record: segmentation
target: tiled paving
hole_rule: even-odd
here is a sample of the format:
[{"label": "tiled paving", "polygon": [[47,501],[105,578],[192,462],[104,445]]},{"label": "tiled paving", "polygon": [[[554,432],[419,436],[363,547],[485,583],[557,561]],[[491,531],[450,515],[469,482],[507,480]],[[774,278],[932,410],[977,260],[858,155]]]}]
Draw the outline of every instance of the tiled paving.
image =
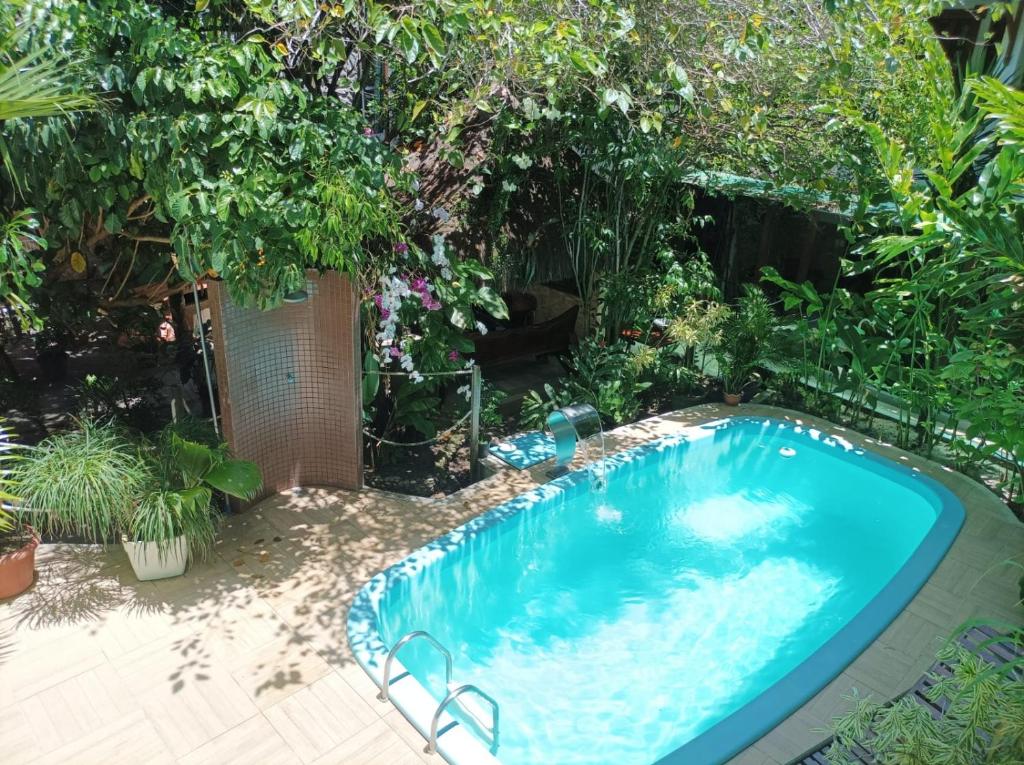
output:
[{"label": "tiled paving", "polygon": [[[369,490],[358,492],[312,489],[278,495],[224,525],[216,556],[176,580],[137,583],[121,550],[59,545],[42,546],[37,564],[38,580],[32,591],[0,605],[0,757],[4,765],[27,763],[188,763],[343,763],[353,765],[440,765],[439,757],[422,754],[423,740],[394,708],[374,700],[376,689],[351,658],[345,639],[346,608],[359,587],[375,573],[436,536],[535,484],[531,473],[504,472],[444,500],[415,499]],[[845,708],[842,696],[854,688],[886,698],[905,690],[930,665],[936,645],[968,616],[1015,618],[1017,572],[998,563],[1024,549],[1024,529],[985,488],[960,475],[829,425],[824,427],[930,473],[958,494],[968,508],[968,520],[950,553],[908,608],[859,659],[792,717],[732,761],[744,765],[783,763],[816,743],[831,716]],[[766,407],[745,406],[739,411],[704,405],[617,430],[610,437],[611,449],[619,449],[727,414],[772,414],[824,426],[811,418]]]}]

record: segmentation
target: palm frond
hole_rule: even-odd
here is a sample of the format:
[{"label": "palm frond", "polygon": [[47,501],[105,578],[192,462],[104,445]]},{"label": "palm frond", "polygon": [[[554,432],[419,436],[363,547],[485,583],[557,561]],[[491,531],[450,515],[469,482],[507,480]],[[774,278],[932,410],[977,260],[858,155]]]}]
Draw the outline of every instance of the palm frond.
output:
[{"label": "palm frond", "polygon": [[70,64],[45,57],[46,50],[40,49],[27,54],[16,60],[7,64],[0,63],[0,121],[32,117],[51,117],[94,108],[98,102],[94,95],[73,92],[68,85]]},{"label": "palm frond", "polygon": [[998,122],[997,130],[1004,142],[1024,143],[1024,92],[1008,86],[993,77],[982,77],[969,81],[967,86],[975,96],[977,103],[988,116]]},{"label": "palm frond", "polygon": [[5,424],[5,420],[0,419],[0,533],[10,531],[14,526],[14,517],[9,510],[10,504],[16,501],[17,497],[12,493],[15,485],[12,468],[15,462],[20,459],[19,451],[20,447],[13,441],[14,435],[13,431]]}]

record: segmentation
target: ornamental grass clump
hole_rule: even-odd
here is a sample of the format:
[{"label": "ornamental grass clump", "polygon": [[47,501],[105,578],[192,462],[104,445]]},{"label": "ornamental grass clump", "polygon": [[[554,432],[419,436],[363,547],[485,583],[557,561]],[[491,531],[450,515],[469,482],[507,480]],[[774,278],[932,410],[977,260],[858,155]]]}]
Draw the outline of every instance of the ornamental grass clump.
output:
[{"label": "ornamental grass clump", "polygon": [[92,542],[104,543],[111,540],[125,526],[133,511],[136,499],[150,473],[139,449],[114,425],[83,421],[78,430],[50,437],[27,452],[26,458],[17,465],[16,477],[21,505],[32,525],[47,535],[79,535]]},{"label": "ornamental grass clump", "polygon": [[[128,542],[154,542],[162,556],[184,536],[193,557],[203,559],[213,547],[219,514],[214,501],[214,492],[249,500],[261,487],[261,474],[255,463],[232,459],[226,447],[217,437],[208,438],[192,424],[168,426],[151,440],[131,438],[116,425],[82,421],[78,430],[46,439],[17,464],[16,476],[22,508],[35,526],[51,536],[77,535],[93,542],[106,543],[124,534]],[[207,441],[189,440],[184,435]]]},{"label": "ornamental grass clump", "polygon": [[[827,753],[828,762],[838,765],[863,761],[852,754],[858,745],[871,751],[876,762],[890,765],[958,765],[1007,764],[1024,762],[1024,684],[1020,677],[1021,659],[997,668],[961,646],[951,643],[942,649],[936,657],[952,670],[939,678],[925,693],[935,703],[945,700],[947,705],[942,717],[936,718],[921,704],[906,696],[887,706],[871,699],[855,698],[854,710],[832,722],[836,740]],[[1012,638],[1019,646],[1024,642],[1024,633],[1018,633]]]}]

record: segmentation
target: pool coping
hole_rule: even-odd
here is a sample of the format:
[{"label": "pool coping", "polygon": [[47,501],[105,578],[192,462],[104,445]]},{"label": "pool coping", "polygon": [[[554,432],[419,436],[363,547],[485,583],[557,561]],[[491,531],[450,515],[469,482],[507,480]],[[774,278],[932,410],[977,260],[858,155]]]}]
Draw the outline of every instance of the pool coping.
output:
[{"label": "pool coping", "polygon": [[[817,429],[829,437],[842,439],[864,450],[874,458],[926,478],[940,496],[954,497],[965,507],[978,503],[982,495],[965,498],[961,492],[966,488],[955,484],[969,484],[974,493],[983,492],[994,515],[1004,517],[1008,512],[995,497],[969,479],[932,462],[904,452],[842,427],[799,413],[768,406],[744,406],[738,409],[712,405],[703,405],[619,428],[609,433],[611,456],[608,460],[614,465],[630,454],[639,455],[654,448],[668,436],[676,436],[714,421],[735,418],[772,419]],[[443,555],[438,546],[456,541],[459,536],[468,533],[478,533],[492,524],[499,522],[549,491],[559,491],[580,481],[581,474],[542,483],[545,464],[522,473],[531,473],[532,489],[523,485],[523,481],[509,481],[508,493],[512,497],[501,502],[495,500],[508,476],[501,473],[438,502],[442,504],[458,502],[469,508],[477,494],[490,498],[490,505],[467,522],[416,551],[396,565],[408,565],[419,556]],[[831,661],[837,669],[824,673],[825,680],[813,683],[815,689],[838,680],[843,676],[843,669],[855,665],[865,648],[870,649],[881,633],[891,627],[894,619],[900,614],[922,586],[935,574],[936,563],[929,563],[916,573],[914,584],[904,596],[885,603],[886,615],[881,627],[869,630],[871,635],[861,635],[856,645],[843,652],[844,656],[838,659],[833,656]],[[350,643],[356,658],[379,686],[381,682],[379,663],[382,646],[368,646],[358,638],[359,622],[367,617],[366,607],[373,605],[365,600],[374,581],[381,588],[385,572],[381,572],[357,595],[352,611],[355,621],[349,620]],[[450,741],[452,746],[441,746],[441,752],[450,761],[484,762],[476,749],[484,749],[475,737],[465,734],[469,741],[458,743],[458,727],[441,737],[441,742]],[[706,734],[702,735],[657,762],[664,765],[680,762],[700,762],[698,750],[686,751]],[[817,700],[815,692],[798,689],[795,693],[799,698],[786,704],[788,710],[797,713]],[[410,704],[398,705],[422,735],[426,727],[423,710],[405,709]],[[787,714],[775,712],[768,721],[757,727],[768,732],[773,731]],[[861,618],[880,596],[876,598],[836,635],[842,633]],[[926,543],[922,542],[907,565],[921,560],[919,553]],[[938,520],[926,539],[938,531],[940,524]],[[706,733],[711,733],[722,727],[723,719]],[[396,664],[396,678],[404,670]],[[473,752],[472,760],[463,759],[468,752]],[[757,741],[748,750],[754,750],[762,741]],[[405,694],[397,692],[396,700]],[[791,750],[792,757],[799,752]]]}]

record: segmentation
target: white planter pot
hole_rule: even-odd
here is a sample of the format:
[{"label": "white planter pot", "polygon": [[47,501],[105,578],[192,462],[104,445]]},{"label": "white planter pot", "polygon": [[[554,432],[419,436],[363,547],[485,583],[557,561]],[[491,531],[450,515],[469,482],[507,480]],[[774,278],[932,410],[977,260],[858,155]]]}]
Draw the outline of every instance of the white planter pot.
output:
[{"label": "white planter pot", "polygon": [[155,542],[133,542],[123,539],[123,546],[138,580],[145,581],[179,576],[184,573],[188,559],[188,545],[184,536],[178,536],[161,555]]}]

